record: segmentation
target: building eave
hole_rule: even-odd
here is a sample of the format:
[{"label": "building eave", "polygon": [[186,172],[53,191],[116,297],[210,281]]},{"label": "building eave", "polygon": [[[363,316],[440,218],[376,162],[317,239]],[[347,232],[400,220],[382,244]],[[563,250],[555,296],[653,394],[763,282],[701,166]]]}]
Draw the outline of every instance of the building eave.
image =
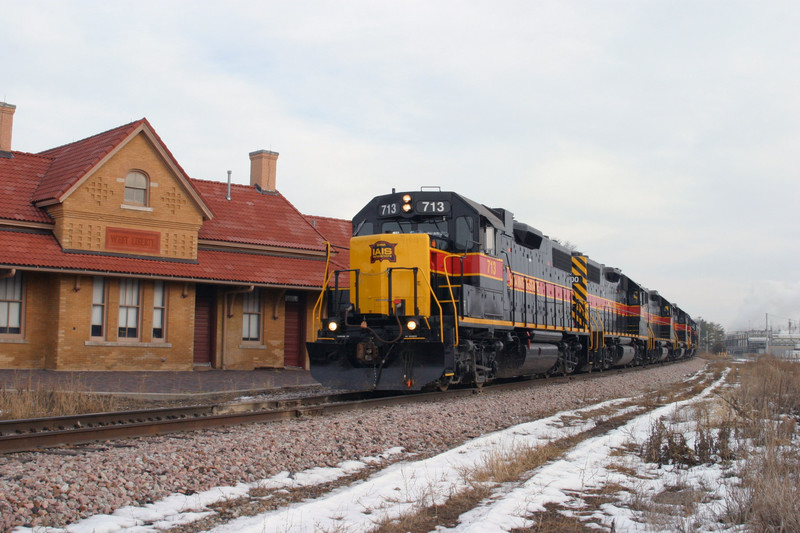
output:
[{"label": "building eave", "polygon": [[260,252],[268,254],[286,256],[296,256],[305,258],[310,257],[326,258],[326,250],[317,250],[287,247],[242,243],[227,241],[204,239],[198,239],[198,248],[216,250],[235,251],[240,250],[247,253],[254,252]]}]

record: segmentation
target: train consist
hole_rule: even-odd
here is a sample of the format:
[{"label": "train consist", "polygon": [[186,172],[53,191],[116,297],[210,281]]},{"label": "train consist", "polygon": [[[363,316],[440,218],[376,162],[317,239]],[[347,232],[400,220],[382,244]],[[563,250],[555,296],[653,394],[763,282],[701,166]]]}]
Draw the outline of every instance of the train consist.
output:
[{"label": "train consist", "polygon": [[615,268],[608,267],[566,247],[531,226],[515,221],[510,211],[482,205],[453,192],[422,190],[374,197],[353,219],[349,270],[330,272],[314,312],[319,328],[316,341],[307,343],[312,376],[324,385],[337,388],[397,390],[444,389],[452,384],[482,384],[500,379],[646,364],[694,356],[697,345],[697,326],[690,316],[653,290],[648,290]]}]

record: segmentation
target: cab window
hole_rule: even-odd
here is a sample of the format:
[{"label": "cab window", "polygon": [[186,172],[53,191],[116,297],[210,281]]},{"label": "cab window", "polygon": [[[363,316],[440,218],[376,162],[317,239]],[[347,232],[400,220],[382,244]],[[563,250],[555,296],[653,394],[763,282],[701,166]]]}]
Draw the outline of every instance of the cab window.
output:
[{"label": "cab window", "polygon": [[370,235],[374,234],[374,227],[372,222],[367,221],[363,221],[358,225],[357,225],[354,232],[354,236],[365,235]]},{"label": "cab window", "polygon": [[461,216],[456,218],[455,231],[455,249],[466,251],[471,249],[474,240],[473,233],[473,218]]}]

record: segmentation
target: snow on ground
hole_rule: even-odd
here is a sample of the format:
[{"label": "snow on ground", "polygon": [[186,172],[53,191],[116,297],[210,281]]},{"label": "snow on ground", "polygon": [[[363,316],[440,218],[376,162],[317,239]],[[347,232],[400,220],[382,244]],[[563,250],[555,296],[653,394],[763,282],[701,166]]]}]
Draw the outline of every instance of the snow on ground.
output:
[{"label": "snow on ground", "polygon": [[[601,408],[614,409],[620,414],[629,408],[622,406],[632,398],[623,398],[569,411],[479,437],[437,456],[414,461],[413,456],[387,467],[364,480],[334,490],[320,497],[254,516],[238,518],[211,531],[218,533],[279,531],[289,533],[332,531],[364,532],[373,529],[377,522],[415,511],[420,507],[445,503],[451,495],[467,487],[465,472],[484,464],[487,457],[500,455],[583,432],[594,427],[594,418],[580,422],[580,414]],[[597,437],[584,440],[561,458],[531,472],[527,481],[500,485],[486,502],[461,516],[461,523],[450,531],[483,533],[532,526],[531,515],[552,503],[580,510],[583,504],[580,495],[609,483],[630,486],[632,481],[611,466],[624,463],[638,472],[636,490],[645,494],[658,494],[673,483],[694,484],[707,492],[711,486],[719,489],[698,511],[696,521],[705,516],[713,523],[725,496],[724,484],[719,481],[725,473],[714,465],[681,470],[644,464],[635,456],[609,455],[629,442],[642,442],[647,439],[652,423],[662,417],[668,417],[707,397],[723,383],[724,375],[695,398],[670,404],[635,417],[623,426]],[[260,482],[218,488],[189,496],[175,495],[146,506],[121,508],[111,515],[96,515],[63,528],[16,528],[17,533],[68,533],[154,532],[200,519],[212,513],[209,505],[247,495],[251,488],[290,488],[315,485],[335,480],[362,470],[371,464],[397,456],[402,450],[393,448],[380,457],[348,462],[333,468],[316,468],[290,476],[288,472]],[[652,531],[652,524],[637,522],[635,512],[624,506],[605,504],[588,519],[604,529],[613,525],[617,531]],[[630,493],[620,493],[620,499],[630,498]]]},{"label": "snow on ground", "polygon": [[[463,516],[461,525],[453,530],[460,532],[477,532],[508,531],[513,528],[531,527],[533,522],[525,518],[545,509],[546,504],[558,504],[562,506],[579,508],[583,505],[577,496],[612,483],[627,485],[631,481],[616,468],[608,469],[612,464],[618,465],[621,459],[610,455],[613,450],[620,449],[628,442],[644,442],[648,437],[651,426],[660,418],[669,418],[677,412],[707,397],[724,382],[727,373],[694,398],[669,404],[632,419],[628,423],[601,436],[584,440],[560,459],[535,470],[528,481],[504,494],[496,494],[492,502]],[[657,473],[655,467],[638,461],[638,465],[630,464],[641,476],[649,478],[645,485],[636,488],[656,495],[677,481],[675,476],[681,476],[681,483],[707,488],[704,483],[708,477],[716,479],[721,475],[720,469],[712,466],[697,468],[691,473],[663,467]],[[594,520],[608,527],[613,524],[617,531],[652,531],[652,525],[636,522],[630,509],[606,504],[602,515],[595,516]],[[723,499],[715,499],[709,505],[713,506],[723,503]],[[633,463],[633,457],[627,457]]]}]

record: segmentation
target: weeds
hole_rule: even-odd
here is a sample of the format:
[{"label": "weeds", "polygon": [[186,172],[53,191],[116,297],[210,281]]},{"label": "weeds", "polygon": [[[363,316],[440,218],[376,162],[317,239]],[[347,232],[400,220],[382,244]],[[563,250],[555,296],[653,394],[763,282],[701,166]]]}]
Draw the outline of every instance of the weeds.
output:
[{"label": "weeds", "polygon": [[725,493],[723,520],[731,525],[743,525],[758,531],[800,531],[800,457],[797,422],[800,418],[800,365],[767,356],[743,365],[730,374],[737,378],[711,402],[703,402],[694,408],[690,422],[657,420],[651,427],[647,438],[637,451],[642,460],[662,466],[669,465],[687,468],[702,464],[725,462],[735,464],[735,475]]},{"label": "weeds", "polygon": [[413,513],[406,514],[395,520],[386,520],[378,523],[372,533],[403,533],[419,531],[434,531],[438,526],[445,527],[455,527],[463,510],[475,508],[481,501],[489,496],[491,490],[487,485],[473,484],[468,490],[452,494],[445,504],[426,506],[418,509]]},{"label": "weeds", "polygon": [[0,389],[0,419],[19,419],[112,411],[116,409],[116,401],[112,396],[83,392],[78,387],[67,385],[64,390],[44,390],[33,387],[30,382],[25,387],[15,390],[9,390],[4,387]]}]

